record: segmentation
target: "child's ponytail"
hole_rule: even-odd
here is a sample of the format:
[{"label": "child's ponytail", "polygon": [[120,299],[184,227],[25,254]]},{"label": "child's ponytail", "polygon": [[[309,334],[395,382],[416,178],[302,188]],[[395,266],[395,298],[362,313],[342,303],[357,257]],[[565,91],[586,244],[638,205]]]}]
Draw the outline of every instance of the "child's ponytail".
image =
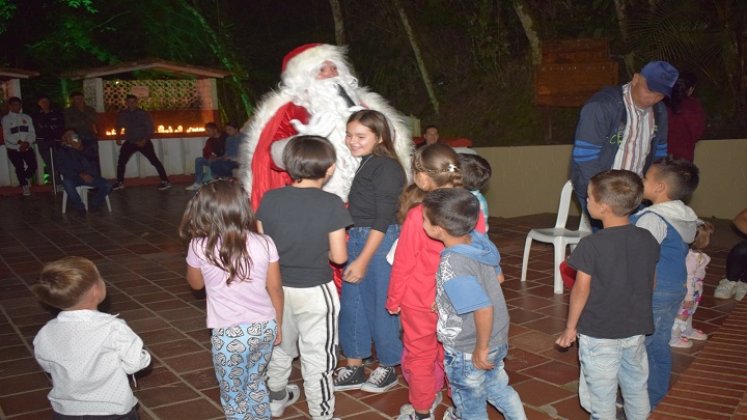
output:
[{"label": "child's ponytail", "polygon": [[[450,146],[440,143],[436,143],[419,148],[413,156],[413,160],[412,164],[413,174],[424,173],[431,179],[437,188],[443,187],[448,185],[452,187],[463,187],[462,175],[459,156]],[[400,222],[404,220],[408,211],[422,202],[425,192],[418,188],[415,184],[411,184],[405,190],[400,198],[400,208],[398,212],[398,218]]]}]

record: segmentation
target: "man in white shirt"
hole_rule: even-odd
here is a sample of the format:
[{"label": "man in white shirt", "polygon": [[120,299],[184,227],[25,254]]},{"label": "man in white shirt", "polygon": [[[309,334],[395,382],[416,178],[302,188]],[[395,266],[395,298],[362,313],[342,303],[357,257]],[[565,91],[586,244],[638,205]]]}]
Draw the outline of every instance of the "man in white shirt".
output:
[{"label": "man in white shirt", "polygon": [[15,169],[16,175],[22,188],[23,196],[30,196],[30,179],[36,171],[37,167],[36,157],[32,145],[36,139],[36,135],[33,123],[30,116],[21,112],[22,102],[20,98],[16,97],[10,97],[8,101],[10,112],[2,118],[2,124],[4,139],[7,150],[8,157]]}]

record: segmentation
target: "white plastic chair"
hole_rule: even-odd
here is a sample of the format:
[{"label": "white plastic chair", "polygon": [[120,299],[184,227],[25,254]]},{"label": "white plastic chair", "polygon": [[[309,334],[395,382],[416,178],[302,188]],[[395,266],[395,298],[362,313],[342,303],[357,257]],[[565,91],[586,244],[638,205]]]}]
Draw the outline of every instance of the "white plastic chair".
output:
[{"label": "white plastic chair", "polygon": [[[76,187],[76,190],[79,195],[84,206],[87,212],[89,208],[88,203],[88,191],[94,189],[94,187],[86,185],[81,185]],[[65,214],[67,208],[68,196],[67,191],[63,190],[62,203],[62,213]],[[109,196],[107,195],[105,199],[108,210],[110,212],[112,211]]]},{"label": "white plastic chair", "polygon": [[521,281],[525,283],[528,265],[528,259],[531,246],[533,240],[545,243],[552,243],[554,247],[554,282],[553,286],[555,294],[563,294],[563,283],[559,268],[560,264],[565,260],[566,247],[570,246],[572,251],[581,238],[591,233],[591,228],[586,216],[582,212],[578,230],[571,230],[566,228],[567,220],[573,192],[572,182],[569,179],[564,185],[561,192],[557,216],[555,226],[551,228],[531,229],[528,233],[525,245],[522,264]]}]

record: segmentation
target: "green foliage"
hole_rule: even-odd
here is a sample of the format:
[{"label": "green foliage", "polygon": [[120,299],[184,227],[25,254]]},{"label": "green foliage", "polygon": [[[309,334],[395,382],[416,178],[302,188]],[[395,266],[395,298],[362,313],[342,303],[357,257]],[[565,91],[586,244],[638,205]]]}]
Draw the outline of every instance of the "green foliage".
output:
[{"label": "green foliage", "polygon": [[74,9],[82,9],[90,13],[96,13],[97,9],[93,7],[93,0],[61,0],[62,2],[67,4],[70,7]]},{"label": "green foliage", "polygon": [[[234,76],[218,83],[219,97],[224,117],[243,123],[251,105],[278,84],[282,56],[298,45],[310,42],[334,42],[334,29],[329,0],[118,0],[0,0],[0,42],[20,47],[2,50],[1,64],[40,71],[43,76],[24,82],[24,91],[53,93],[60,89],[59,74],[80,69],[152,57],[228,69]],[[436,123],[447,137],[468,137],[478,145],[566,143],[572,141],[578,109],[540,109],[533,104],[534,87],[528,40],[514,9],[514,0],[412,0],[404,3],[441,105],[441,116],[433,116],[411,48],[391,0],[348,0],[341,2],[350,59],[361,84],[381,94],[405,114],[416,115],[425,124]],[[603,37],[610,40],[610,58],[623,64],[623,57],[631,58],[635,67],[653,58],[663,58],[683,69],[695,70],[702,79],[695,93],[702,98],[709,117],[708,137],[745,136],[747,120],[739,117],[746,111],[744,35],[747,27],[747,2],[740,0],[627,0],[629,42],[623,44],[613,0],[572,1],[522,0],[542,41],[583,37]]]},{"label": "green foliage", "polygon": [[7,0],[0,0],[0,34],[6,31],[7,28],[6,25],[16,11],[16,6]]}]

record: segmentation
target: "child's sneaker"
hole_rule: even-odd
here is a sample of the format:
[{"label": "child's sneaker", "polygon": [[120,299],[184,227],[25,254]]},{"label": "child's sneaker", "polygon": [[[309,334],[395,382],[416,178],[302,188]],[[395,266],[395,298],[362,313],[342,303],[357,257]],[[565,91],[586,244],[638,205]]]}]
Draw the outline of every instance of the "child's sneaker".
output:
[{"label": "child's sneaker", "polygon": [[431,414],[427,417],[424,419],[419,418],[415,412],[413,411],[412,413],[406,414],[402,414],[397,417],[397,420],[435,420],[432,414]]},{"label": "child's sneaker", "polygon": [[203,184],[199,183],[196,182],[191,185],[185,188],[185,190],[190,191],[195,191],[200,189],[202,185]]},{"label": "child's sneaker", "polygon": [[270,400],[270,408],[272,417],[279,417],[283,415],[285,408],[293,404],[298,400],[300,395],[300,391],[298,386],[294,384],[290,384],[286,386],[286,397],[282,400]]},{"label": "child's sneaker", "polygon": [[[431,416],[433,414],[438,406],[443,400],[442,393],[440,391],[436,393],[434,401],[430,409]],[[400,416],[405,415],[414,414],[415,410],[411,404],[408,403],[403,405],[400,409]]]},{"label": "child's sneaker", "polygon": [[163,191],[172,188],[172,185],[167,181],[161,181],[157,189]]},{"label": "child's sneaker", "polygon": [[709,337],[704,332],[698,329],[690,328],[681,332],[681,336],[690,340],[705,341]]},{"label": "child's sneaker", "polygon": [[736,286],[734,298],[737,300],[741,301],[747,294],[747,283],[739,281]]},{"label": "child's sneaker", "polygon": [[457,416],[453,407],[449,407],[445,412],[443,418],[443,420],[460,420],[458,416]]},{"label": "child's sneaker", "polygon": [[31,196],[30,186],[28,185],[23,185],[22,188],[22,195],[25,196]]},{"label": "child's sneaker", "polygon": [[738,282],[729,280],[724,277],[719,283],[714,292],[714,297],[721,299],[730,299],[735,295]]},{"label": "child's sneaker", "polygon": [[371,374],[366,382],[362,385],[361,390],[366,392],[377,393],[382,393],[393,387],[398,383],[396,371],[394,367],[388,367],[378,366]]},{"label": "child's sneaker", "polygon": [[112,190],[114,191],[124,189],[125,187],[123,183],[121,182],[115,182],[112,186]]},{"label": "child's sneaker", "polygon": [[691,348],[694,344],[686,338],[684,337],[672,337],[669,343],[670,347],[677,348]]},{"label": "child's sneaker", "polygon": [[336,370],[336,376],[334,380],[334,386],[336,391],[341,391],[361,389],[362,385],[366,382],[363,366],[345,366]]}]

